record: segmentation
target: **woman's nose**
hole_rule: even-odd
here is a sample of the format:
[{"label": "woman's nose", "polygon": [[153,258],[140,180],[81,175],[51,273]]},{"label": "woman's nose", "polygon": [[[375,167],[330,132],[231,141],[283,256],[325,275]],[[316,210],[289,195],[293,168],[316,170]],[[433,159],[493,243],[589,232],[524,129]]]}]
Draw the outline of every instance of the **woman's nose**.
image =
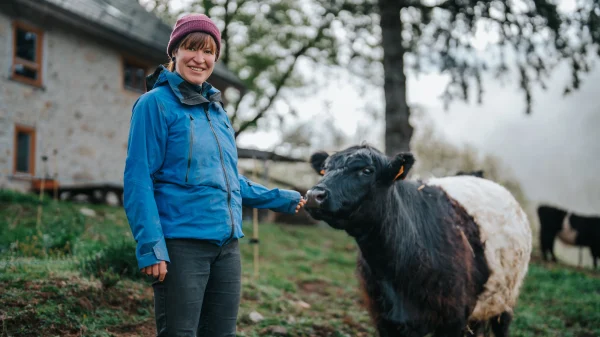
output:
[{"label": "woman's nose", "polygon": [[204,52],[200,50],[197,50],[194,56],[194,60],[199,63],[203,63],[204,61]]}]

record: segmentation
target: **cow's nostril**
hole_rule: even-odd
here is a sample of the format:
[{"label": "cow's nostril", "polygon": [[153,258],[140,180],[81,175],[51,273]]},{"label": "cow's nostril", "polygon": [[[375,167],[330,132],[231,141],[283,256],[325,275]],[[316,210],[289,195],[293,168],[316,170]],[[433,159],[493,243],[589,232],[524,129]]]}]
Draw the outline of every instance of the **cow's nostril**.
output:
[{"label": "cow's nostril", "polygon": [[318,207],[324,202],[327,197],[327,191],[320,189],[312,189],[314,190],[309,190],[307,194],[307,206],[310,207]]},{"label": "cow's nostril", "polygon": [[322,202],[325,198],[325,192],[321,192],[315,195],[315,199],[319,202]]}]

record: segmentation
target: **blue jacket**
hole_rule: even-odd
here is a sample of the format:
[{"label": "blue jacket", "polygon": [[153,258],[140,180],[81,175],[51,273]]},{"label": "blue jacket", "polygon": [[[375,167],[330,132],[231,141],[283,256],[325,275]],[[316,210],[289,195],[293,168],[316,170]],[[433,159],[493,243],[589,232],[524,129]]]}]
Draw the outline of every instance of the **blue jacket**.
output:
[{"label": "blue jacket", "polygon": [[170,262],[164,238],[189,238],[206,240],[221,246],[236,238],[242,238],[242,205],[254,208],[264,208],[279,212],[293,213],[301,197],[300,193],[288,190],[270,189],[251,181],[239,173],[237,168],[238,158],[233,128],[221,103],[221,93],[206,82],[201,86],[191,85],[177,74],[164,69],[158,77],[152,89],[140,97],[133,106],[124,174],[124,207],[134,238],[137,243],[136,253],[139,269],[158,263],[162,260]]}]

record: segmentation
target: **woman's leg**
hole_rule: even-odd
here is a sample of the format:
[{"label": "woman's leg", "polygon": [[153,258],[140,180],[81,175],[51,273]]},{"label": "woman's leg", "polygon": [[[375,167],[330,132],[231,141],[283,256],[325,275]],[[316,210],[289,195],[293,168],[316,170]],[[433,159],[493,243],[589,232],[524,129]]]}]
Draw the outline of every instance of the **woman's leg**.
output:
[{"label": "woman's leg", "polygon": [[154,294],[157,337],[196,337],[206,287],[211,271],[211,264],[219,253],[219,247],[202,241],[192,240],[167,239],[166,243],[169,254],[170,262],[167,266],[167,274],[163,282],[153,282]]},{"label": "woman's leg", "polygon": [[206,288],[198,332],[198,337],[236,337],[236,325],[241,292],[241,261],[238,240],[234,240],[227,245],[221,248],[221,252],[211,267],[211,274]]}]

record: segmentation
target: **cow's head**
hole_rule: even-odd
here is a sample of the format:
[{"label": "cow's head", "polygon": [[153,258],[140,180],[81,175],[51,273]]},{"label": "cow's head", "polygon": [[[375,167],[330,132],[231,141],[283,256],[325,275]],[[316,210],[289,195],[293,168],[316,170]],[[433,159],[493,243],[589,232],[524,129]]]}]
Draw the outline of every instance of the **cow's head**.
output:
[{"label": "cow's head", "polygon": [[344,229],[346,223],[351,220],[356,211],[366,203],[373,200],[376,193],[384,193],[396,182],[405,178],[415,161],[413,155],[409,153],[400,153],[391,159],[378,150],[368,145],[361,145],[347,148],[330,156],[324,152],[316,152],[311,155],[310,162],[313,169],[319,174],[323,176],[320,181],[307,192],[307,203],[304,207],[314,219],[326,221],[330,226],[340,229]]}]

